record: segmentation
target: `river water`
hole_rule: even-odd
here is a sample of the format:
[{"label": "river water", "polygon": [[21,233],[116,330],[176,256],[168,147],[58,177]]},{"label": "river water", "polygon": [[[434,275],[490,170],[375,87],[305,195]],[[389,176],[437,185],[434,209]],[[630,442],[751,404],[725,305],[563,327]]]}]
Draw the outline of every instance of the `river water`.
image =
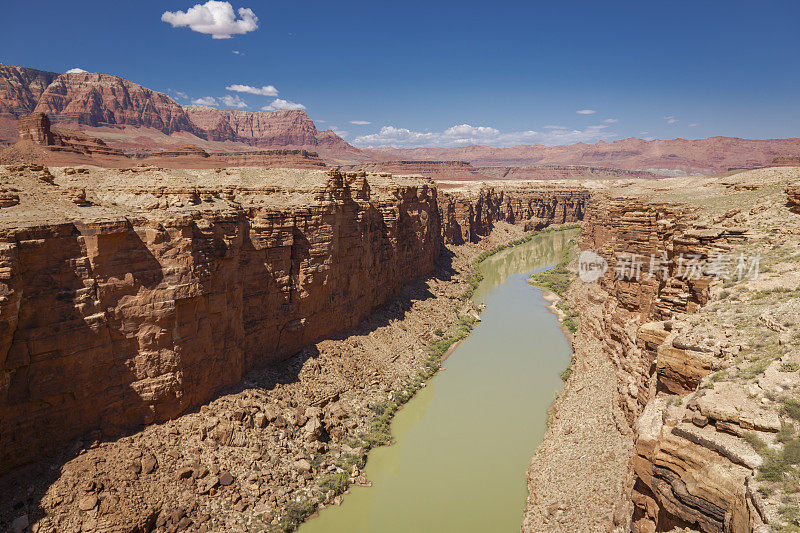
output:
[{"label": "river water", "polygon": [[526,495],[525,470],[546,429],[546,410],[561,387],[560,373],[569,363],[571,349],[554,316],[547,309],[541,291],[525,283],[530,274],[556,264],[567,241],[577,235],[577,229],[540,234],[527,243],[495,254],[480,265],[484,278],[473,298],[487,305],[475,330],[448,358],[441,371],[396,414],[391,426],[394,445],[372,449],[364,471],[373,487],[352,487],[340,507],[330,507],[299,528],[301,533],[420,532],[519,532]]}]

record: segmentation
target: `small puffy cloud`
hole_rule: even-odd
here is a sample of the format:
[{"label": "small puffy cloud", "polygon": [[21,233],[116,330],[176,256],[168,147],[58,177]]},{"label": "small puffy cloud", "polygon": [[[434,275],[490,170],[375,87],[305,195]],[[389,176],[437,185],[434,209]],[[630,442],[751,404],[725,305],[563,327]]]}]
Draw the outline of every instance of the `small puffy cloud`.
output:
[{"label": "small puffy cloud", "polygon": [[678,120],[672,116],[666,116],[665,119],[668,124],[674,124],[678,122]]},{"label": "small puffy cloud", "polygon": [[608,118],[604,120],[604,123],[611,124],[620,122],[619,121],[619,119],[615,118]]},{"label": "small puffy cloud", "polygon": [[197,4],[185,11],[165,12],[161,15],[161,20],[175,27],[189,27],[192,31],[211,35],[213,39],[229,39],[235,34],[245,34],[258,29],[258,18],[250,8],[239,8],[236,13],[230,3],[214,0],[210,0],[203,4]]},{"label": "small puffy cloud", "polygon": [[191,100],[192,104],[208,106],[217,106],[217,100],[213,97],[207,96],[205,97],[197,98]]},{"label": "small puffy cloud", "polygon": [[591,109],[580,109],[582,110],[577,110],[576,113],[582,115],[591,115],[596,113],[596,111]]},{"label": "small puffy cloud", "polygon": [[699,126],[699,123],[691,123],[690,122],[689,127],[695,127]]},{"label": "small puffy cloud", "polygon": [[167,89],[167,93],[173,95],[178,98],[184,99],[188,99],[188,96],[184,91],[174,90],[170,88],[171,89]]},{"label": "small puffy cloud", "polygon": [[546,125],[542,128],[546,129],[555,130],[563,130],[568,129],[567,127],[558,125]]},{"label": "small puffy cloud", "polygon": [[243,108],[248,107],[248,104],[244,101],[237,95],[227,95],[217,98],[221,104],[228,107]]},{"label": "small puffy cloud", "polygon": [[330,129],[336,134],[341,137],[345,137],[348,136],[349,132],[348,131],[339,129],[337,126],[332,126]]},{"label": "small puffy cloud", "polygon": [[370,125],[371,123],[370,121],[360,120],[352,120],[348,123],[355,125]]},{"label": "small puffy cloud", "polygon": [[278,96],[278,90],[274,86],[270,85],[260,87],[255,87],[247,85],[235,84],[226,87],[226,90],[236,92],[265,96]]},{"label": "small puffy cloud", "polygon": [[589,126],[581,130],[571,130],[560,128],[551,128],[551,131],[544,133],[530,130],[524,131],[503,132],[495,128],[487,126],[474,126],[467,124],[459,124],[438,132],[423,132],[392,126],[383,126],[378,133],[355,137],[354,144],[365,147],[395,146],[401,148],[463,146],[477,144],[496,146],[508,146],[537,143],[551,145],[581,142],[595,142],[601,140],[613,139],[616,135],[606,131],[607,125]]},{"label": "small puffy cloud", "polygon": [[263,111],[290,110],[304,110],[305,106],[301,104],[282,99],[275,99],[270,105],[262,107]]},{"label": "small puffy cloud", "polygon": [[245,55],[244,53],[238,50],[232,50],[232,53],[236,55]]},{"label": "small puffy cloud", "polygon": [[66,71],[66,74],[85,73],[89,72],[81,68],[76,68],[78,67],[74,68],[73,68]]}]

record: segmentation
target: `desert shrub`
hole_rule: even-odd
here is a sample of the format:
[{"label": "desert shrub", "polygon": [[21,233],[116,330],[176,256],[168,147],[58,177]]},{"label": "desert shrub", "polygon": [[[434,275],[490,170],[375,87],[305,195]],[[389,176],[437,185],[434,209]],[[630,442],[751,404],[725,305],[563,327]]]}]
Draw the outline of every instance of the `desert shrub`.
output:
[{"label": "desert shrub", "polygon": [[781,372],[795,372],[799,370],[800,370],[800,364],[796,363],[787,363],[789,362],[781,364],[781,365],[778,370]]},{"label": "desert shrub", "polygon": [[776,436],[776,440],[779,442],[784,443],[791,441],[793,439],[794,433],[795,428],[793,424],[789,423],[784,423]]},{"label": "desert shrub", "polygon": [[286,513],[281,524],[281,529],[288,532],[294,531],[297,527],[302,522],[316,511],[317,507],[316,503],[310,500],[307,500],[302,502],[293,502],[289,503],[286,509]]},{"label": "desert shrub", "polygon": [[319,486],[326,492],[329,491],[333,491],[335,496],[344,493],[347,489],[349,485],[349,475],[345,472],[331,474],[322,479]]},{"label": "desert shrub", "polygon": [[800,464],[800,440],[794,439],[789,441],[784,444],[784,448],[782,452],[782,459],[788,464],[797,465],[795,464]]},{"label": "desert shrub", "polygon": [[765,441],[753,432],[748,432],[741,436],[759,455],[764,456],[769,454],[769,448]]},{"label": "desert shrub", "polygon": [[770,456],[761,467],[758,474],[758,479],[768,481],[778,482],[782,480],[784,472],[788,472],[789,465],[779,457]]},{"label": "desert shrub", "polygon": [[800,420],[800,401],[791,398],[787,398],[784,402],[784,409],[787,415],[796,420]]}]

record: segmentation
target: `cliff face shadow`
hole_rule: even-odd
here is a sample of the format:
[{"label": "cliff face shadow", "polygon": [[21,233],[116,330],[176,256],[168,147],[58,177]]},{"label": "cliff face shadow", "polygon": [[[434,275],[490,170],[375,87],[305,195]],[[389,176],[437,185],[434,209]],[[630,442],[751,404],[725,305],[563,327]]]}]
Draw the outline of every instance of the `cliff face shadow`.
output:
[{"label": "cliff face shadow", "polygon": [[[147,403],[129,386],[138,378],[118,354],[139,351],[138,342],[125,336],[125,318],[109,312],[143,289],[154,289],[164,280],[161,265],[129,224],[112,230],[79,225],[56,229],[57,234],[47,235],[38,246],[21,247],[15,276],[9,283],[25,302],[20,306],[17,325],[3,365],[11,381],[0,403],[0,474],[0,531],[10,530],[13,520],[25,515],[32,524],[46,515],[39,503],[49,487],[60,475],[62,465],[75,457],[85,447],[102,439],[104,434],[116,438],[140,428],[142,424],[126,423],[131,414],[124,407],[139,398],[139,408]],[[25,465],[33,459],[42,458],[38,462]]]},{"label": "cliff face shadow", "polygon": [[[90,418],[52,426],[42,423],[43,432],[31,446],[42,460],[16,469],[0,479],[0,532],[9,529],[13,520],[26,514],[31,524],[46,516],[42,500],[50,487],[60,478],[63,466],[95,443],[101,441],[112,442],[141,430],[144,423],[155,421],[146,417],[151,405],[130,386],[139,378],[124,362],[141,348],[139,339],[125,335],[127,319],[121,315],[98,327],[74,304],[83,289],[87,274],[54,265],[85,254],[75,238],[81,233],[76,229],[74,234],[40,253],[58,258],[48,273],[33,268],[23,283],[38,284],[44,275],[55,290],[41,296],[42,300],[36,305],[47,311],[38,317],[41,326],[54,322],[69,323],[72,327],[69,338],[81,341],[71,346],[76,350],[82,346],[105,346],[107,350],[87,353],[91,359],[101,362],[105,368],[87,365],[85,379],[103,387],[104,391],[91,400],[85,395],[93,391],[60,390],[60,385],[51,389],[68,395],[72,404],[84,402],[86,407],[79,411],[89,414]],[[451,251],[443,246],[432,272],[409,283],[352,328],[316,339],[306,344],[285,360],[248,372],[233,385],[214,390],[202,402],[183,408],[176,402],[173,416],[199,411],[200,406],[221,396],[255,388],[270,391],[278,385],[297,382],[304,363],[321,355],[315,343],[324,340],[343,340],[354,334],[365,335],[394,322],[404,320],[415,302],[435,297],[428,285],[430,279],[450,280],[453,276]],[[163,266],[134,231],[130,230],[112,238],[103,237],[98,245],[100,252],[90,275],[95,279],[120,281],[114,290],[95,287],[92,297],[100,301],[103,310],[122,306],[141,289],[156,290],[165,280]],[[229,261],[234,268],[241,268],[240,258],[228,257],[225,247],[212,247],[204,250],[209,268],[224,268],[220,262]],[[291,272],[296,269],[297,259],[307,255],[311,246],[307,238],[294,235],[298,250],[286,253]],[[261,260],[260,274],[275,277]],[[99,375],[109,376],[115,386],[109,388],[109,382],[95,379]],[[24,387],[20,389],[24,398],[30,399],[31,391]],[[47,264],[40,257],[28,257],[27,261]],[[60,359],[71,357],[65,348],[58,353]],[[263,295],[277,287],[267,286],[260,289]],[[125,254],[134,259],[133,263],[124,261]],[[67,372],[60,372],[60,380],[68,377]],[[75,388],[75,384],[65,382],[63,386]],[[0,429],[4,440],[8,433]],[[87,427],[100,429],[86,432]]]}]

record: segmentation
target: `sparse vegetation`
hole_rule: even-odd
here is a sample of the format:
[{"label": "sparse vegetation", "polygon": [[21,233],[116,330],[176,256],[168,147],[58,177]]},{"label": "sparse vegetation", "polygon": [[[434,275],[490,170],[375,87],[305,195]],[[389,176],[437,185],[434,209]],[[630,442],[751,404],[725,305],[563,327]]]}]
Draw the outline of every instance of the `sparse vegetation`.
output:
[{"label": "sparse vegetation", "polygon": [[529,283],[533,285],[550,291],[561,297],[563,297],[572,281],[577,277],[576,273],[570,270],[568,266],[573,256],[576,243],[575,239],[571,239],[567,244],[563,251],[559,262],[552,268],[535,274],[529,279]]},{"label": "sparse vegetation", "polygon": [[554,231],[560,231],[579,227],[579,225],[562,226],[557,228],[545,228],[541,230],[530,232],[518,239],[497,246],[478,255],[473,261],[471,265],[472,269],[472,273],[467,280],[468,287],[461,296],[462,301],[472,298],[476,289],[484,277],[479,268],[480,264],[488,258],[506,249],[523,244],[528,242],[537,236]]},{"label": "sparse vegetation", "polygon": [[767,444],[757,435],[753,432],[748,432],[741,436],[759,455],[764,456],[769,453],[769,448]]},{"label": "sparse vegetation", "polygon": [[292,502],[287,505],[286,512],[280,526],[283,531],[289,532],[293,531],[307,518],[315,512],[317,508],[317,504],[311,500],[306,500],[302,502]]},{"label": "sparse vegetation", "polygon": [[787,415],[796,420],[800,421],[800,401],[791,398],[787,398],[784,402],[784,409]]},{"label": "sparse vegetation", "polygon": [[453,344],[467,337],[475,325],[476,319],[462,316],[454,326],[450,334],[443,333],[443,338],[435,341],[428,347],[428,358],[418,375],[408,387],[396,393],[393,400],[389,399],[369,406],[375,415],[366,433],[362,436],[363,444],[370,448],[390,444],[392,439],[390,429],[391,419],[400,406],[412,398],[416,391],[421,387],[423,382],[433,376],[439,369],[444,356]]},{"label": "sparse vegetation", "polygon": [[322,479],[319,487],[326,491],[333,491],[334,495],[338,495],[344,493],[347,489],[349,485],[349,475],[345,472],[331,474]]},{"label": "sparse vegetation", "polygon": [[800,364],[796,363],[782,363],[778,370],[781,372],[791,373],[792,372],[797,372],[800,368]]},{"label": "sparse vegetation", "polygon": [[574,356],[572,356],[569,365],[561,372],[560,376],[562,380],[562,381],[566,382],[569,378],[571,376],[572,370],[572,366],[574,362]]},{"label": "sparse vegetation", "polygon": [[573,238],[567,244],[563,251],[560,259],[556,266],[550,269],[534,274],[528,281],[531,285],[548,290],[556,294],[562,298],[554,305],[564,313],[562,321],[563,325],[573,334],[577,332],[579,325],[579,313],[575,311],[565,302],[563,298],[570,284],[576,279],[577,275],[569,269],[568,265],[574,256],[576,242]]}]

